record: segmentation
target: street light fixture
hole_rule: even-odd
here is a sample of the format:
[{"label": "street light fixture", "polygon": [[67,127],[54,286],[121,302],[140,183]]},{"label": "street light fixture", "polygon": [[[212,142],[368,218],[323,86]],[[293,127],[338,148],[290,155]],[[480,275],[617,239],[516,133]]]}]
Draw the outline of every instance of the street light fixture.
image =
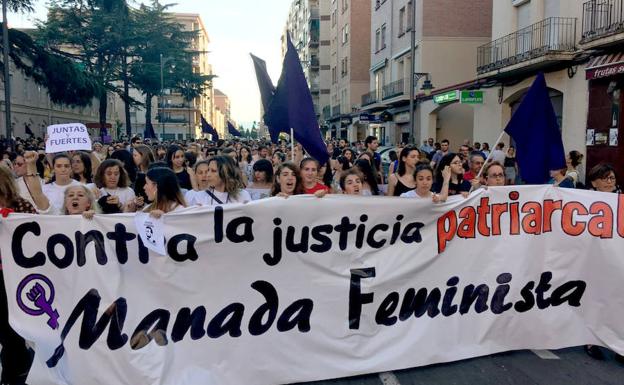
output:
[{"label": "street light fixture", "polygon": [[[164,65],[170,61],[174,59],[172,58],[163,59],[163,55],[161,52],[160,57],[160,79],[161,83],[160,92],[159,112],[162,131],[162,140],[165,141],[165,133],[164,110],[164,73],[163,68],[164,70]],[[171,66],[175,69],[175,64]]]}]

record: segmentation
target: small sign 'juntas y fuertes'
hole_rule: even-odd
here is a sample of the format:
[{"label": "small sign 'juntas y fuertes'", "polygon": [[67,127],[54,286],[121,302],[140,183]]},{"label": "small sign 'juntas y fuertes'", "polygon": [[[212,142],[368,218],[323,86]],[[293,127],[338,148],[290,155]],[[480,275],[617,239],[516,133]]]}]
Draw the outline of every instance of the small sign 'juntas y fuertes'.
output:
[{"label": "small sign 'juntas y fuertes'", "polygon": [[56,153],[77,150],[91,150],[92,144],[87,128],[82,123],[70,123],[68,124],[62,124],[52,125],[47,128],[46,153]]}]

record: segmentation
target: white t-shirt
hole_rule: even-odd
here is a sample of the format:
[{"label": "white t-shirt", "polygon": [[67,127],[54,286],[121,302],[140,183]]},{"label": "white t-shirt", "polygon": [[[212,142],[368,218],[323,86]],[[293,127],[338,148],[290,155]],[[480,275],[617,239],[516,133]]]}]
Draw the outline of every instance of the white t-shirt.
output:
[{"label": "white t-shirt", "polygon": [[223,204],[246,203],[250,202],[252,200],[250,194],[244,190],[239,190],[239,195],[235,198],[231,196],[226,192],[211,191],[218,200],[223,203],[219,203],[205,191],[197,191],[191,190],[186,193],[185,198],[189,206],[195,205],[210,206],[217,206]]},{"label": "white t-shirt", "polygon": [[135,198],[135,194],[133,190],[129,187],[113,189],[109,189],[104,187],[100,189],[101,197],[108,195],[117,196],[119,200],[123,207],[129,202],[133,201]]},{"label": "white t-shirt", "polygon": [[432,199],[433,194],[424,197],[417,194],[415,190],[411,190],[407,192],[401,194],[400,197],[408,198],[427,199]]},{"label": "white t-shirt", "polygon": [[63,214],[64,197],[65,189],[68,187],[78,186],[83,185],[77,181],[72,179],[68,185],[62,186],[59,185],[55,182],[42,185],[42,191],[44,195],[48,198],[51,207],[54,214]]},{"label": "white t-shirt", "polygon": [[253,200],[258,200],[270,197],[271,195],[271,189],[264,189],[248,188],[245,190],[250,196],[252,201]]}]

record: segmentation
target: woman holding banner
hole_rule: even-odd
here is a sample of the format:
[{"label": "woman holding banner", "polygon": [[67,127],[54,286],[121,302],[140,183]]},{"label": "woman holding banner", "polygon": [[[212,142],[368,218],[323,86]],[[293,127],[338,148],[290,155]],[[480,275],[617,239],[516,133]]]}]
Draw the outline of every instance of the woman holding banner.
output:
[{"label": "woman holding banner", "polygon": [[432,188],[433,192],[440,194],[444,183],[444,178],[442,174],[446,167],[450,166],[451,175],[449,183],[448,192],[449,196],[457,195],[461,194],[462,196],[467,197],[471,187],[469,182],[464,180],[463,179],[464,170],[461,159],[458,154],[453,153],[449,153],[442,157],[436,169],[434,184]]},{"label": "woman holding banner", "polygon": [[271,196],[278,196],[286,198],[292,195],[304,194],[299,168],[294,164],[290,162],[283,162],[278,168],[276,173],[275,180],[271,193]]},{"label": "woman holding banner", "polygon": [[188,191],[185,196],[189,205],[214,206],[237,203],[247,203],[252,200],[250,194],[242,188],[239,171],[235,166],[233,160],[227,156],[216,156],[209,160],[197,163],[195,170],[198,187],[198,191]]},{"label": "woman holding banner", "polygon": [[54,156],[52,160],[52,166],[54,175],[50,181],[42,187],[42,191],[47,197],[52,207],[50,214],[61,214],[64,201],[64,192],[67,187],[81,185],[81,183],[71,178],[72,169],[71,168],[71,160],[67,154],[63,153],[59,153]]},{"label": "woman holding banner", "polygon": [[[0,263],[0,342],[2,349],[0,356],[2,371],[1,384],[24,384],[32,361],[31,355],[26,347],[24,339],[17,334],[10,326],[8,320],[8,315],[7,294],[5,290],[4,279],[2,272],[2,268]],[[2,215],[5,218],[10,212],[35,214],[36,210],[29,202],[20,196],[12,174],[8,168],[0,167],[0,204]]]},{"label": "woman holding banner", "polygon": [[415,189],[408,191],[399,196],[409,198],[429,199],[434,203],[445,202],[448,196],[448,191],[451,174],[450,166],[446,166],[442,171],[443,184],[439,194],[431,191],[433,184],[433,170],[428,163],[421,163],[416,168],[414,173],[415,185],[416,185]]},{"label": "woman holding banner", "polygon": [[[614,167],[610,164],[602,163],[593,167],[589,172],[587,176],[587,181],[592,190],[601,192],[614,193],[622,193],[622,191],[618,185]],[[593,345],[586,345],[585,348],[586,353],[593,358],[600,360],[605,358],[603,353],[599,346]],[[624,364],[624,356],[616,354],[615,359],[619,362]]]},{"label": "woman holding banner", "polygon": [[179,185],[178,180],[175,174],[171,169],[163,167],[154,167],[147,172],[146,177],[146,183],[144,189],[147,196],[152,203],[143,210],[156,218],[160,218],[165,213],[183,210],[187,205]]},{"label": "woman holding banner", "polygon": [[121,162],[115,159],[108,159],[103,162],[98,169],[95,178],[96,185],[99,189],[100,198],[98,199],[98,203],[104,213],[108,214],[124,212],[135,212],[135,194],[132,188],[129,187],[130,183],[127,173]]}]

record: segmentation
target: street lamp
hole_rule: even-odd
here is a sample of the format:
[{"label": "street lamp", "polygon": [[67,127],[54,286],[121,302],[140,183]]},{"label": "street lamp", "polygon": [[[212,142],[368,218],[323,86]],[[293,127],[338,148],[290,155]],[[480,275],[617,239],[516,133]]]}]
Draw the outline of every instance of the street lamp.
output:
[{"label": "street lamp", "polygon": [[[162,140],[165,141],[165,133],[164,110],[164,93],[163,95],[164,89],[164,65],[170,62],[174,58],[170,58],[164,59],[161,52],[160,57],[160,79],[161,83],[160,92],[160,100],[159,104],[160,108],[159,107],[160,114],[159,112],[160,117],[162,132]],[[172,65],[172,68],[175,68],[175,65]]]}]

